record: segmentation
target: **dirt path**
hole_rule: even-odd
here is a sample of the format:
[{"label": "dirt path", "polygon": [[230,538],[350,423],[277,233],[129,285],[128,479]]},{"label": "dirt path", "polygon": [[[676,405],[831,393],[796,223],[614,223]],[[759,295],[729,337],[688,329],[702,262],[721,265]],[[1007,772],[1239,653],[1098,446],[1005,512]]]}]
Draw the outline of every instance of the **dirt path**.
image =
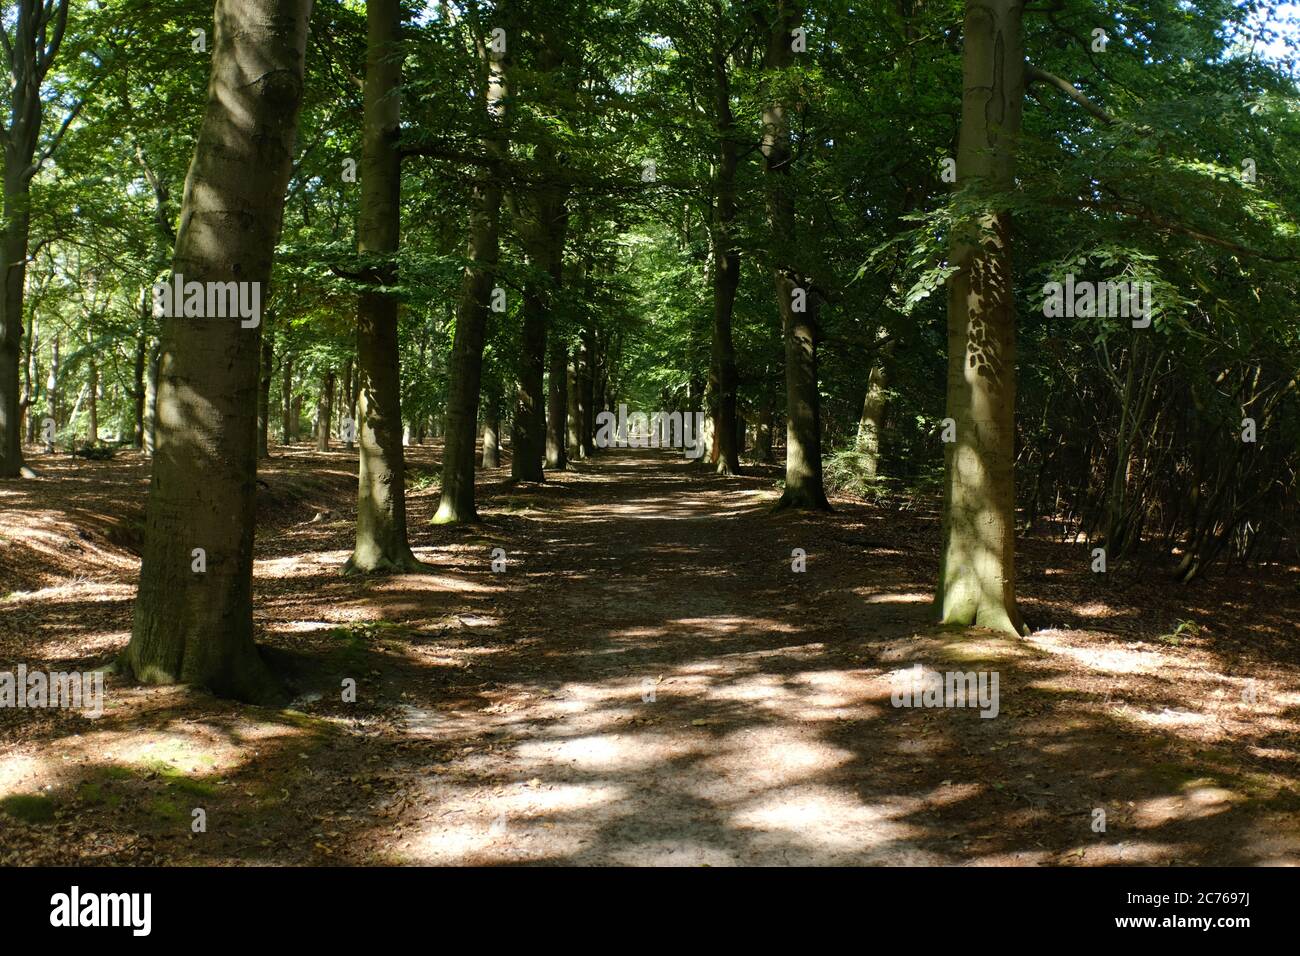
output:
[{"label": "dirt path", "polygon": [[[1293,644],[1297,619],[1296,575],[1255,580],[1260,607],[1245,631],[1216,592],[1194,591],[1204,625],[1172,635],[1158,584],[1099,587],[1079,549],[1028,541],[1021,566],[1026,615],[1038,630],[1026,641],[932,627],[927,603],[939,536],[933,515],[839,502],[834,517],[774,514],[771,476],[723,480],[657,452],[610,453],[535,488],[491,480],[482,487],[483,526],[462,530],[429,528],[435,495],[419,491],[423,450],[413,450],[412,538],[430,573],[374,580],[341,579],[352,515],[331,488],[347,479],[347,463],[310,462],[313,487],[337,509],[259,535],[258,624],[291,665],[300,697],[289,710],[244,708],[185,691],[113,686],[104,718],[25,713],[0,750],[0,795],[37,794],[50,801],[51,819],[21,822],[31,846],[0,859],[40,862],[762,864],[1300,863],[1300,670],[1277,650]],[[892,707],[891,691],[915,663],[940,671],[998,673],[998,716],[985,720],[975,708]],[[77,640],[97,650],[126,641],[130,609],[119,608]],[[39,657],[66,663],[74,600],[64,603]],[[96,587],[120,603],[124,583],[107,572],[79,593],[92,606]],[[20,596],[21,610],[39,630],[49,602]],[[193,834],[189,815],[204,807],[209,830]],[[357,681],[357,703],[339,700],[342,680]],[[806,551],[806,571],[792,571],[793,549]],[[494,548],[505,550],[505,570],[492,570]]]},{"label": "dirt path", "polygon": [[[509,563],[482,601],[474,685],[409,708],[405,729],[455,753],[430,776],[416,763],[397,858],[416,862],[735,863],[1003,863],[1297,860],[1294,670],[1257,693],[1255,708],[1237,707],[1242,682],[1218,671],[1210,654],[1175,661],[1160,647],[1097,644],[1074,632],[1046,632],[1023,644],[987,634],[941,632],[928,624],[933,521],[845,505],[834,519],[772,516],[770,481],[722,481],[650,452],[618,455],[531,498],[547,509],[542,534],[513,556],[503,533]],[[893,708],[892,679],[917,662],[941,671],[998,670],[1001,712],[990,720],[969,709]],[[1215,750],[1261,736],[1261,718],[1289,743],[1244,754]],[[806,572],[792,571],[792,549],[807,553]],[[1092,832],[1096,808],[1106,810],[1106,834]],[[1274,695],[1267,717],[1258,702]]]}]

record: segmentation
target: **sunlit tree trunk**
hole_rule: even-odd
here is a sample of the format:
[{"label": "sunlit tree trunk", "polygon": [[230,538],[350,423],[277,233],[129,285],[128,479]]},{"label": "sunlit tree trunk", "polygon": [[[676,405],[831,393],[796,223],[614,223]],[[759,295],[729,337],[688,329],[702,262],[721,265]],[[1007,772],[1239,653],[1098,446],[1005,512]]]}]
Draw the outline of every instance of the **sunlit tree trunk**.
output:
[{"label": "sunlit tree trunk", "polygon": [[[251,599],[253,560],[256,447],[255,426],[261,329],[230,318],[163,318],[156,450],[146,514],[146,529],[133,632],[122,662],[143,683],[184,682],[247,701],[274,697],[280,689],[255,647]],[[172,272],[190,281],[257,282],[264,293],[281,227],[285,191],[291,170],[300,102],[310,0],[216,0],[208,100],[186,183]]]},{"label": "sunlit tree trunk", "polygon": [[388,290],[398,279],[392,258],[398,250],[400,230],[400,157],[399,153],[401,65],[399,57],[401,10],[399,0],[372,0],[366,4],[367,43],[361,167],[361,200],[357,229],[359,253],[381,260],[369,277],[373,284],[359,294],[357,322],[357,441],[359,449],[357,522],[354,549],[344,566],[344,573],[409,572],[420,567],[409,546],[406,518],[403,425],[401,416],[397,297]]},{"label": "sunlit tree trunk", "polygon": [[332,369],[324,374],[318,395],[318,399],[316,423],[316,446],[318,451],[325,452],[329,451],[332,421],[335,384],[335,373]]},{"label": "sunlit tree trunk", "polygon": [[552,336],[549,355],[547,398],[545,468],[550,469],[565,469],[568,462],[567,435],[568,400],[567,354],[560,336]]},{"label": "sunlit tree trunk", "polygon": [[22,429],[29,444],[34,443],[37,432],[37,417],[36,403],[38,399],[40,384],[39,351],[41,343],[37,318],[34,313],[31,317],[31,329],[26,349],[26,357],[23,365],[25,372],[25,384],[20,413],[22,420]]},{"label": "sunlit tree trunk", "polygon": [[882,434],[887,400],[887,373],[884,365],[885,354],[871,366],[857,432],[855,446],[857,453],[861,456],[864,476],[872,478],[878,476],[881,453]]},{"label": "sunlit tree trunk", "polygon": [[957,163],[958,185],[974,182],[991,193],[989,210],[965,232],[953,237],[950,261],[958,270],[948,281],[948,348],[947,417],[954,419],[956,440],[945,446],[946,471],[942,555],[936,601],[942,623],[983,626],[1014,633],[1025,630],[1015,600],[1014,408],[1016,376],[1014,342],[1015,322],[1010,216],[996,195],[1014,187],[1015,140],[1019,133],[1025,82],[1022,22],[1023,0],[971,0],[966,8],[963,61],[963,103]]},{"label": "sunlit tree trunk", "polygon": [[153,457],[156,445],[157,402],[160,358],[160,344],[155,340],[149,350],[148,364],[146,372],[144,441],[143,448],[146,456]]},{"label": "sunlit tree trunk", "polygon": [[499,467],[500,398],[498,394],[493,391],[485,395],[483,413],[482,452],[481,467],[485,469],[493,469]]},{"label": "sunlit tree trunk", "polygon": [[354,360],[350,358],[345,361],[342,389],[340,418],[344,428],[342,437],[344,450],[352,451],[354,447],[355,415]]},{"label": "sunlit tree trunk", "polygon": [[93,448],[99,441],[98,428],[98,417],[100,380],[98,362],[94,354],[92,341],[91,345],[92,349],[88,357],[88,395],[87,408],[88,414],[87,443]]}]

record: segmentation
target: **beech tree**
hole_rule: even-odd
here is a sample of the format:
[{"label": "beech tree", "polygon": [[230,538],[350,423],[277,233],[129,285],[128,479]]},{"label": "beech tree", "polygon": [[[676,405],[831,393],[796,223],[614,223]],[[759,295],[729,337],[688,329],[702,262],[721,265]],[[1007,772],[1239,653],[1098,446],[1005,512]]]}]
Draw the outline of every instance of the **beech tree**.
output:
[{"label": "beech tree", "polygon": [[[163,316],[154,463],[146,514],[145,541],[132,637],[124,655],[124,667],[145,683],[184,682],[244,700],[263,700],[276,694],[277,682],[255,647],[251,602],[256,454],[256,421],[261,327],[228,317],[188,316]],[[310,0],[216,0],[208,99],[184,192],[172,274],[188,283],[232,283],[259,294],[269,279],[290,174],[303,82]]]},{"label": "beech tree", "polygon": [[398,338],[398,301],[392,289],[398,279],[393,258],[399,247],[401,159],[399,150],[401,66],[401,0],[370,0],[366,6],[367,34],[362,153],[360,166],[361,204],[357,227],[358,247],[369,286],[359,294],[357,316],[357,407],[356,442],[359,450],[357,523],[354,549],[344,568],[345,572],[411,571],[421,566],[410,550],[407,531]]},{"label": "beech tree", "polygon": [[[472,189],[469,216],[469,245],[457,308],[448,387],[447,428],[442,477],[442,493],[433,523],[450,524],[477,520],[474,489],[479,398],[486,327],[495,287],[496,266],[499,256],[499,224],[502,199],[502,172],[507,150],[503,127],[506,90],[506,51],[494,48],[494,42],[476,25],[476,42],[483,71],[477,100],[490,128],[481,145],[487,161]],[[505,42],[509,43],[506,27],[498,27]]]},{"label": "beech tree", "polygon": [[821,302],[807,274],[798,268],[794,254],[797,224],[791,172],[790,117],[789,92],[782,87],[783,71],[792,65],[796,30],[802,14],[789,0],[777,0],[772,16],[763,21],[768,30],[764,66],[774,84],[763,112],[762,150],[765,162],[768,214],[774,258],[772,269],[776,301],[784,343],[786,396],[786,453],[785,486],[778,507],[830,510],[822,479],[821,421],[817,371],[818,317]]},{"label": "beech tree", "polygon": [[0,232],[0,439],[0,478],[17,477],[23,469],[20,398],[20,371],[26,273],[29,259],[31,183],[45,161],[50,158],[78,111],[71,109],[49,143],[38,151],[46,106],[42,87],[62,44],[68,21],[69,0],[18,0],[11,25],[6,11],[5,23],[0,23],[0,39],[11,80],[8,95],[8,118],[0,127],[0,144],[3,148],[3,228]]}]

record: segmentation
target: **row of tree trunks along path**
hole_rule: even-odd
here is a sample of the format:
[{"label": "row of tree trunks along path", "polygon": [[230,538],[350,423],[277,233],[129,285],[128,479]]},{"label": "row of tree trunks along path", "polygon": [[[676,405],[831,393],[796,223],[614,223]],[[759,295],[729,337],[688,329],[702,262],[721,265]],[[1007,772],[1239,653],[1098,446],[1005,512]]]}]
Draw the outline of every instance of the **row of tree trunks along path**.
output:
[{"label": "row of tree trunks along path", "polygon": [[[724,477],[666,450],[610,449],[547,476],[545,484],[512,483],[509,455],[479,475],[479,524],[433,525],[442,452],[438,443],[407,447],[410,542],[424,569],[378,577],[339,574],[353,547],[356,453],[277,446],[258,472],[254,607],[261,652],[291,687],[288,706],[246,706],[181,686],[143,686],[110,672],[102,712],[3,709],[0,722],[0,864],[962,864],[966,865],[1273,864],[1300,862],[1298,569],[1223,574],[1181,591],[1152,576],[1091,574],[1086,547],[1031,533],[1020,540],[1019,591],[1029,635],[934,625],[933,576],[940,559],[939,499],[833,499],[834,513],[777,510],[779,467],[746,460],[744,477]],[[0,657],[53,671],[89,670],[123,650],[130,637],[149,463],[135,455],[99,462],[31,454],[36,478],[0,488]],[[933,706],[927,672],[996,676],[966,707]],[[194,810],[206,812],[206,832],[193,831]]]}]

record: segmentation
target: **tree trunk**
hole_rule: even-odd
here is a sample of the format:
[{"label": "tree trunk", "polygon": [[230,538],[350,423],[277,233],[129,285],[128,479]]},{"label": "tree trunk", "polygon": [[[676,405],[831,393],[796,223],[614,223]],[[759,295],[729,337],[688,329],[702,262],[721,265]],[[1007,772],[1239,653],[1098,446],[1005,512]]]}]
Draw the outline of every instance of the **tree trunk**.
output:
[{"label": "tree trunk", "polygon": [[760,461],[768,463],[773,462],[772,419],[772,410],[770,400],[765,398],[759,412],[755,438],[756,449]]},{"label": "tree trunk", "polygon": [[[61,371],[61,359],[60,354],[61,338],[60,334],[56,332],[52,346],[50,369],[46,384],[46,392],[48,416],[57,429],[58,415],[59,411],[58,400],[59,375]],[[52,454],[55,449],[55,442],[52,437],[44,446],[45,453]]]},{"label": "tree trunk", "polygon": [[39,354],[40,342],[38,322],[34,313],[31,318],[31,329],[26,348],[26,356],[23,366],[25,373],[25,382],[24,393],[20,407],[20,415],[22,419],[21,431],[25,433],[27,444],[34,444],[37,431],[36,404],[38,400],[40,385]]},{"label": "tree trunk", "polygon": [[485,397],[482,448],[482,468],[486,469],[499,467],[499,461],[500,399],[495,393],[490,393]]},{"label": "tree trunk", "polygon": [[296,437],[296,428],[294,424],[293,383],[293,375],[294,359],[292,354],[286,353],[282,358],[282,443],[289,446]]},{"label": "tree trunk", "polygon": [[149,338],[147,332],[142,331],[137,339],[133,377],[133,433],[132,444],[135,449],[143,451],[145,446],[145,434],[147,391],[146,386],[146,372],[149,354]]},{"label": "tree trunk", "polygon": [[87,443],[92,447],[96,446],[99,440],[98,429],[98,406],[100,379],[97,359],[92,351],[88,358],[88,414]]},{"label": "tree trunk", "polygon": [[273,339],[268,329],[264,328],[262,334],[258,399],[257,434],[257,452],[259,459],[270,458],[269,441],[270,396],[274,367],[274,346]]},{"label": "tree trunk", "polygon": [[589,326],[583,332],[582,340],[579,384],[581,416],[580,423],[580,445],[583,459],[590,458],[594,452],[595,418],[594,400],[595,396],[595,377],[596,347],[594,330]]},{"label": "tree trunk", "polygon": [[30,214],[30,184],[38,166],[34,164],[44,109],[41,87],[62,42],[68,16],[68,0],[21,0],[6,12],[4,23],[6,64],[11,75],[7,92],[8,122],[3,131],[3,227],[0,231],[0,479],[16,477],[23,473],[21,438],[20,371],[26,270],[29,250]]},{"label": "tree trunk", "polygon": [[709,393],[712,404],[715,472],[724,475],[740,474],[736,431],[737,372],[732,334],[732,319],[739,282],[740,258],[734,235],[736,204],[735,179],[738,161],[726,52],[719,36],[715,38],[713,54],[715,113],[714,119],[718,137],[714,214],[712,228],[713,261],[712,265],[713,315]]},{"label": "tree trunk", "polygon": [[329,452],[332,421],[335,383],[335,372],[331,369],[325,375],[322,381],[318,397],[316,425],[316,447],[319,452]]},{"label": "tree trunk", "polygon": [[345,361],[341,402],[340,420],[342,431],[343,449],[349,451],[354,449],[356,424],[355,423],[353,359],[349,358]]},{"label": "tree trunk", "polygon": [[[779,99],[770,100],[763,113],[762,152],[764,156],[769,225],[775,254],[774,285],[782,326],[785,356],[787,406],[785,487],[778,506],[830,511],[823,487],[820,442],[820,415],[817,376],[817,301],[807,277],[800,274],[793,263],[796,238],[796,215],[790,172],[791,157],[788,106]],[[788,68],[792,61],[791,32],[799,17],[787,0],[778,0],[778,15],[770,36],[764,66],[769,73]]]},{"label": "tree trunk", "polygon": [[401,63],[396,53],[400,42],[401,10],[399,0],[375,0],[366,4],[367,44],[361,172],[361,202],[357,228],[359,252],[384,259],[371,287],[359,295],[357,330],[357,387],[358,501],[355,547],[344,567],[345,574],[417,570],[420,566],[409,546],[405,505],[404,433],[401,413],[397,299],[382,287],[396,284],[396,268],[391,258],[398,251],[400,234],[400,157],[396,149],[400,128]]},{"label": "tree trunk", "polygon": [[[947,414],[956,424],[956,442],[947,443],[942,555],[936,602],[942,623],[982,626],[1020,634],[1025,629],[1016,605],[1014,560],[1015,512],[1014,486],[1015,326],[1009,213],[994,206],[975,227],[953,238],[950,262],[959,269],[948,282],[948,349]],[[974,180],[994,194],[1014,188],[1015,137],[1019,134],[1025,78],[1021,0],[987,0],[966,5],[963,63],[963,105],[957,161],[958,183]]]},{"label": "tree trunk", "polygon": [[[478,520],[475,499],[475,449],[477,437],[479,392],[481,386],[483,349],[499,254],[499,224],[502,189],[497,170],[486,170],[474,185],[470,208],[468,265],[464,271],[457,311],[448,387],[448,402],[441,495],[433,524],[456,524]],[[487,61],[488,77],[483,102],[491,122],[499,128],[503,118],[505,94],[505,67],[502,54],[492,53],[485,46],[481,51]],[[484,151],[496,160],[504,159],[506,146],[500,135],[484,139]]]},{"label": "tree trunk", "polygon": [[[158,440],[146,513],[146,532],[132,638],[124,656],[124,666],[145,684],[183,682],[248,701],[278,696],[280,688],[256,649],[251,604],[256,456],[255,425],[261,328],[226,318],[162,318]],[[310,0],[217,0],[207,104],[187,179],[172,273],[191,281],[256,282],[264,291],[280,231],[303,87],[303,71]]]},{"label": "tree trunk", "polygon": [[546,428],[546,468],[564,470],[568,463],[567,433],[568,409],[568,362],[566,350],[560,336],[554,335],[550,345],[548,376]]},{"label": "tree trunk", "polygon": [[871,366],[855,443],[856,450],[862,457],[863,472],[866,477],[873,478],[878,474],[881,449],[881,432],[885,414],[887,381],[883,358]]},{"label": "tree trunk", "polygon": [[160,360],[160,344],[155,340],[150,347],[146,377],[144,441],[143,449],[146,456],[152,458],[154,454],[156,445],[157,404]]},{"label": "tree trunk", "polygon": [[[563,280],[563,255],[568,226],[567,187],[539,186],[513,192],[508,196],[513,220],[531,267],[549,277],[549,282],[532,272],[527,279],[523,297],[523,330],[517,377],[517,390],[512,429],[512,478],[521,481],[544,481],[543,461],[547,468],[563,468],[566,464],[564,425],[555,426],[557,382],[567,387],[566,372],[546,386],[545,371],[555,369],[557,358],[547,350],[550,337],[553,350],[560,331],[552,307]],[[565,51],[553,28],[540,28],[542,44],[536,67],[544,73],[561,69]],[[534,166],[548,174],[555,171],[556,151],[553,144],[543,138],[534,151]],[[562,359],[559,367],[565,368],[568,359]]]},{"label": "tree trunk", "polygon": [[576,347],[570,355],[566,364],[566,388],[568,397],[566,442],[568,458],[574,461],[584,458],[581,439],[581,428],[584,417],[581,402],[580,374],[578,366],[580,361],[580,352]]}]

